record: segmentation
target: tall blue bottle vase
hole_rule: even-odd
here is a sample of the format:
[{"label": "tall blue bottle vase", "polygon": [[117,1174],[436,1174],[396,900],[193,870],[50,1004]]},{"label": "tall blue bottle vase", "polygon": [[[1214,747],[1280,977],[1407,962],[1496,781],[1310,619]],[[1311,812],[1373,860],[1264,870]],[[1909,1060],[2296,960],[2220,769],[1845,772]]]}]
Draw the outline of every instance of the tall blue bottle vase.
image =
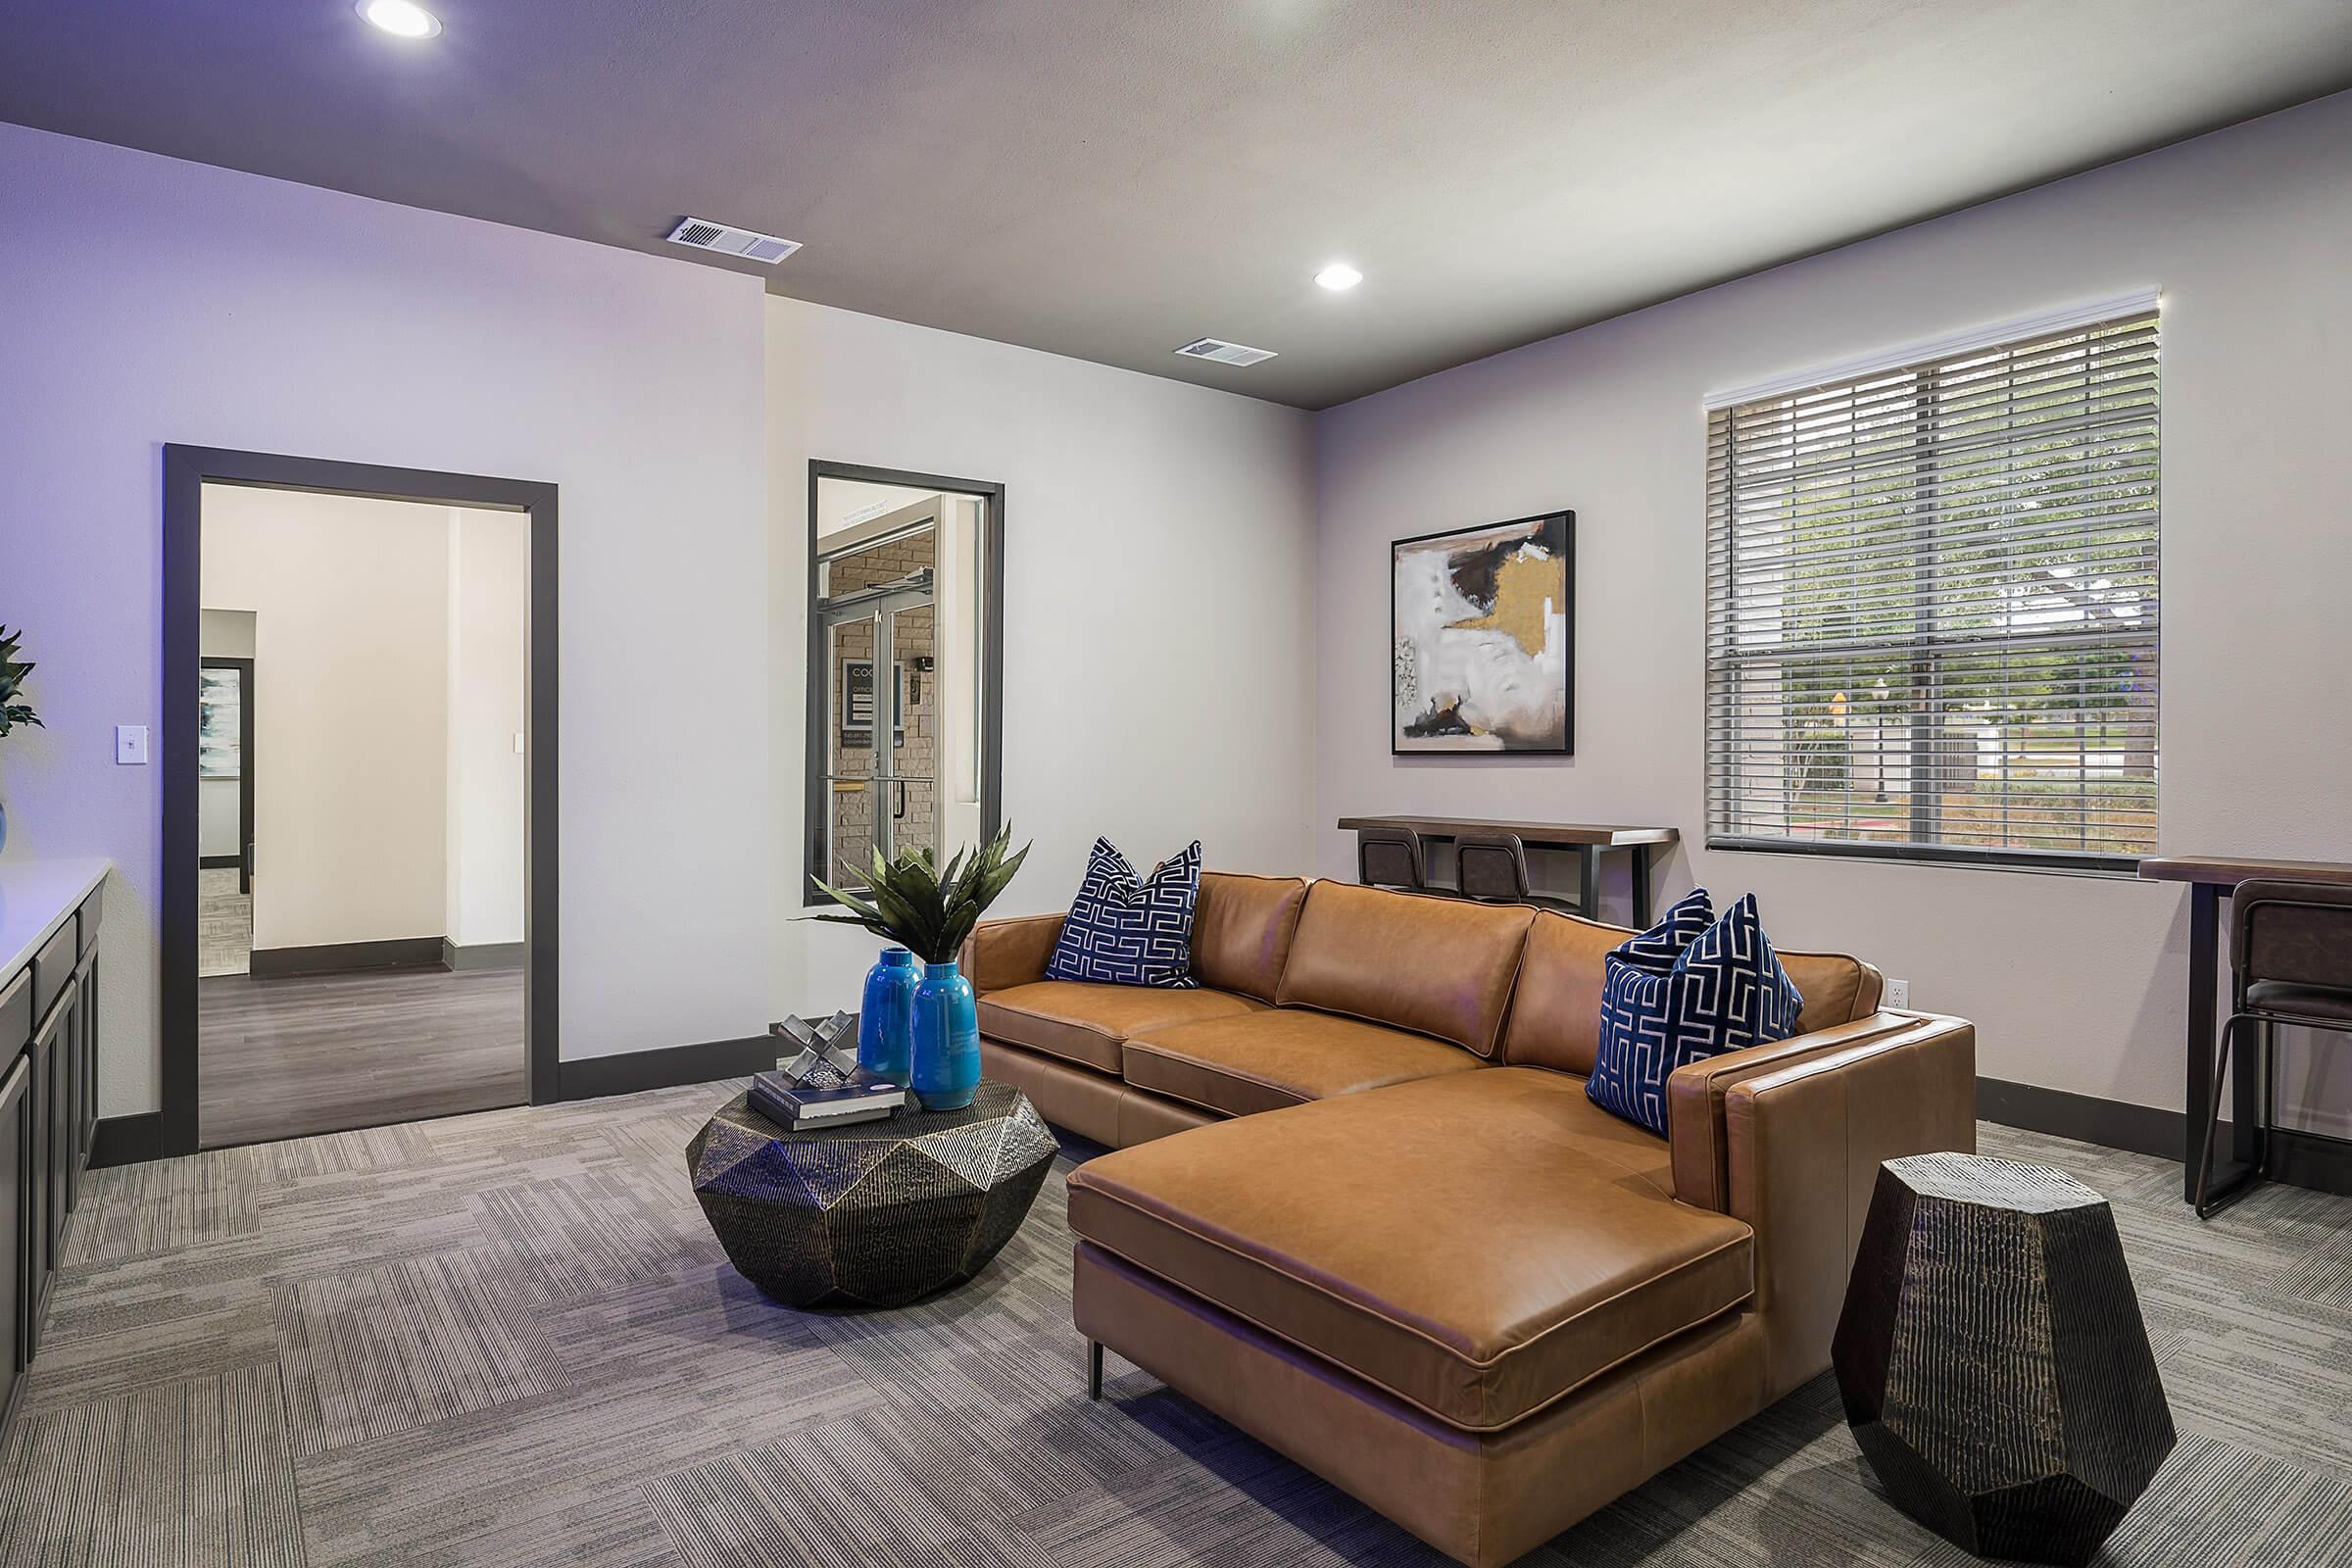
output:
[{"label": "tall blue bottle vase", "polygon": [[925,1111],[955,1110],[970,1105],[980,1079],[979,1037],[974,992],[955,961],[928,964],[913,994],[912,1092]]},{"label": "tall blue bottle vase", "polygon": [[906,1084],[910,1068],[913,996],[920,980],[911,953],[904,947],[885,948],[865,978],[858,1020],[858,1057],[860,1068],[873,1075]]}]

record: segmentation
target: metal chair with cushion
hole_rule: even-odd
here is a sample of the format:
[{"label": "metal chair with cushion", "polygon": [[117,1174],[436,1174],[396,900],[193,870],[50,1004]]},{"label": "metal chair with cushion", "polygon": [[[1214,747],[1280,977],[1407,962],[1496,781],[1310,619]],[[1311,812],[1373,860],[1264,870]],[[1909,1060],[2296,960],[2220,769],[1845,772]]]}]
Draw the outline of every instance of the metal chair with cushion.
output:
[{"label": "metal chair with cushion", "polygon": [[1448,894],[1454,890],[1428,881],[1424,846],[1420,835],[1409,827],[1383,825],[1357,829],[1358,881],[1364,885],[1404,891]]},{"label": "metal chair with cushion", "polygon": [[[2269,1133],[2275,1096],[2275,1031],[2278,1024],[2352,1034],[2352,886],[2275,880],[2253,880],[2238,885],[2232,897],[2232,1011],[2221,1033],[2214,1064],[2198,1173],[2196,1213],[2204,1219],[2236,1199],[2267,1176],[2271,1152]],[[2252,1167],[2218,1193],[2210,1188],[2224,1079],[2241,1027],[2258,1031]]]},{"label": "metal chair with cushion", "polygon": [[1480,902],[1532,905],[1562,910],[1575,910],[1575,906],[1565,900],[1531,892],[1526,852],[1523,841],[1514,833],[1498,831],[1460,834],[1455,841],[1458,896]]}]

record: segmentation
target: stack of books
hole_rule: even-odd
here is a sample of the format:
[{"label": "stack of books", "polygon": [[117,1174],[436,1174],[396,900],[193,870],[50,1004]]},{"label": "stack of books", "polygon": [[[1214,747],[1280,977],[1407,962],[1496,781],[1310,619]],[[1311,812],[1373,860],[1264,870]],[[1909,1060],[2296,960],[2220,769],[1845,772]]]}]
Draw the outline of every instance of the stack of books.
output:
[{"label": "stack of books", "polygon": [[906,1087],[902,1083],[873,1075],[861,1068],[854,1071],[846,1082],[836,1087],[814,1088],[795,1084],[780,1073],[767,1070],[755,1075],[747,1097],[749,1107],[788,1131],[801,1132],[822,1127],[836,1127],[888,1118],[906,1103]]}]

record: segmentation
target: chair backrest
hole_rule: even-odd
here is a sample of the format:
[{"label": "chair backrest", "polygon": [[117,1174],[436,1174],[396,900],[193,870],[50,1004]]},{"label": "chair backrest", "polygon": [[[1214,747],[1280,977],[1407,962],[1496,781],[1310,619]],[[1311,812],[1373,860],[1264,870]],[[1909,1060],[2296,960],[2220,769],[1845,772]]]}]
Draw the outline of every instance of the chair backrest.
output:
[{"label": "chair backrest", "polygon": [[2241,987],[2264,979],[2352,992],[2352,885],[2262,879],[2241,883],[2232,894],[2231,964]]},{"label": "chair backrest", "polygon": [[1420,837],[1414,829],[1398,826],[1376,826],[1357,829],[1358,879],[1363,885],[1418,892],[1425,890],[1423,845]]},{"label": "chair backrest", "polygon": [[1461,833],[1455,841],[1457,890],[1462,897],[1483,902],[1517,903],[1526,901],[1530,892],[1525,847],[1518,835],[1506,832]]}]

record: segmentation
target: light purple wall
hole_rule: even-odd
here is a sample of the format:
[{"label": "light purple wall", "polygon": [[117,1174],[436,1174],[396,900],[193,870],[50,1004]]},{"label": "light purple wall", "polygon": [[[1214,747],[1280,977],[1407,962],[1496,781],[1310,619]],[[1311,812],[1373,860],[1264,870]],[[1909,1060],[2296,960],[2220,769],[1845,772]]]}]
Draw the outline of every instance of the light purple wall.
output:
[{"label": "light purple wall", "polygon": [[114,724],[160,725],[160,447],[173,441],[556,482],[561,488],[563,1054],[576,1057],[759,1032],[766,1018],[769,959],[768,652],[761,285],[744,276],[0,124],[0,620],[24,624],[46,729],[0,745],[11,858],[93,853],[118,861],[106,938],[100,1111],[113,1116],[155,1107],[160,770],[112,764]]},{"label": "light purple wall", "polygon": [[[2344,718],[2345,586],[2352,583],[2352,442],[2344,437],[2345,365],[2352,348],[2352,93],[1407,384],[1319,416],[1317,869],[1344,875],[1351,852],[1332,823],[1341,813],[1377,810],[1673,824],[1686,835],[1663,883],[1758,893],[1770,929],[1787,946],[1852,950],[1913,984],[1913,1004],[1976,1018],[1985,1075],[2161,1107],[2180,1105],[2186,912],[2180,888],[2124,881],[1703,851],[1703,400],[1711,391],[2153,283],[2164,290],[2162,847],[2170,851],[2352,859],[2352,722]],[[1388,754],[1387,540],[1562,507],[1578,511],[1577,750],[1571,760],[1392,759]],[[2286,1082],[2315,1124],[2344,1132],[2352,1085],[2328,1085],[2324,1063],[2296,1061]]]}]

